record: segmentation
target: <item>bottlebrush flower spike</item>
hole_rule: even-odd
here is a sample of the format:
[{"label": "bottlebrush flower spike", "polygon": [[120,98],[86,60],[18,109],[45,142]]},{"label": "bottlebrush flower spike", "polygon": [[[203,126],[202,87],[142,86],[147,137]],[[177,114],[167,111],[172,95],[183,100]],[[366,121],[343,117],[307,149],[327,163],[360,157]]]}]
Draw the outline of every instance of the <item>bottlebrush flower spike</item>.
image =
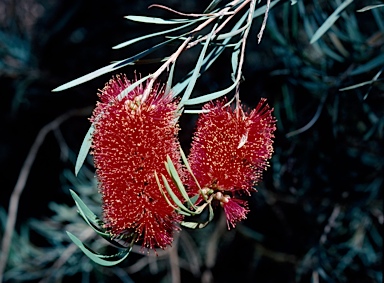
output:
[{"label": "bottlebrush flower spike", "polygon": [[130,240],[135,237],[143,242],[144,247],[153,249],[157,247],[164,248],[172,243],[174,230],[179,230],[177,223],[182,220],[168,204],[160,192],[154,174],[155,170],[158,174],[168,175],[164,165],[168,155],[180,173],[181,171],[179,147],[177,136],[179,129],[177,122],[177,104],[172,98],[171,94],[167,94],[157,85],[152,87],[147,98],[143,101],[144,88],[141,84],[122,98],[118,98],[119,94],[132,84],[125,76],[116,76],[109,81],[99,94],[100,99],[91,118],[95,129],[92,140],[92,152],[98,180],[99,190],[102,195],[103,207],[103,217],[105,228],[111,233],[112,237],[122,237]]},{"label": "bottlebrush flower spike", "polygon": [[[245,218],[248,211],[247,202],[236,199],[237,195],[254,191],[254,186],[262,179],[262,171],[267,167],[273,151],[273,140],[276,120],[272,115],[272,111],[266,103],[266,99],[261,99],[256,108],[248,114],[240,107],[233,109],[229,106],[225,106],[226,101],[222,100],[215,103],[211,102],[204,105],[203,109],[209,112],[201,114],[197,122],[197,128],[194,135],[190,153],[188,157],[189,164],[195,176],[201,187],[208,189],[215,194],[215,199],[219,200],[226,214],[228,227],[235,227],[235,223]],[[186,181],[192,195],[197,194],[198,190],[194,181],[190,178]]]}]

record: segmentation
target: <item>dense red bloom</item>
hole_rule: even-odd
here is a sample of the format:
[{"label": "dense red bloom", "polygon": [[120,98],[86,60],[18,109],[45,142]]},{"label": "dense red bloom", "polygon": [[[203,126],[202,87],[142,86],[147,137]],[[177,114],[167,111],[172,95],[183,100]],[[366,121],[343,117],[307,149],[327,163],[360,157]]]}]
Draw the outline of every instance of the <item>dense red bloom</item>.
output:
[{"label": "dense red bloom", "polygon": [[[227,220],[234,226],[235,222],[245,218],[247,211],[246,202],[238,201],[233,198],[239,193],[250,193],[261,179],[263,170],[267,167],[273,151],[272,140],[275,129],[275,120],[272,116],[272,111],[266,103],[266,99],[261,99],[256,108],[248,114],[240,107],[233,109],[229,106],[225,106],[225,101],[220,101],[216,103],[207,103],[203,108],[207,113],[201,114],[197,122],[197,129],[194,135],[190,154],[188,160],[193,172],[201,186],[217,192],[225,192],[231,199],[225,202],[221,201],[227,216]],[[192,178],[188,178],[187,182],[192,194],[198,193],[197,187]]]},{"label": "dense red bloom", "polygon": [[168,154],[178,170],[181,171],[179,147],[177,136],[179,128],[177,122],[177,103],[157,85],[152,88],[147,98],[143,101],[144,87],[140,85],[130,92],[124,98],[118,98],[119,94],[132,83],[124,76],[117,76],[109,81],[99,94],[101,102],[98,103],[91,119],[95,129],[93,136],[92,143],[94,162],[103,204],[103,214],[105,226],[114,237],[121,236],[129,239],[134,235],[138,236],[138,240],[143,240],[143,246],[150,248],[158,247],[163,248],[171,244],[173,231],[179,229],[176,223],[181,220],[160,193],[155,177],[154,172],[168,176],[164,164]]}]

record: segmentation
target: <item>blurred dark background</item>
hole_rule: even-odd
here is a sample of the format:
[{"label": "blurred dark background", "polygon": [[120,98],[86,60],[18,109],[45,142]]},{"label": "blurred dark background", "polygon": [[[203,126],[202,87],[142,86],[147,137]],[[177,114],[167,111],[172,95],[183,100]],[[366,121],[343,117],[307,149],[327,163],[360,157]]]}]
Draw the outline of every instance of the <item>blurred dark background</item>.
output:
[{"label": "blurred dark background", "polygon": [[[218,212],[213,224],[201,231],[183,231],[176,245],[180,274],[174,273],[172,254],[154,257],[145,264],[144,255],[135,254],[119,267],[112,269],[95,266],[79,253],[75,253],[64,263],[56,266],[55,258],[48,259],[40,266],[32,261],[35,255],[48,255],[50,250],[64,250],[70,243],[64,233],[75,214],[66,215],[64,209],[74,211],[68,188],[81,189],[81,182],[72,186],[63,172],[73,172],[74,162],[85,134],[90,126],[88,119],[97,99],[97,90],[102,88],[112,75],[123,72],[133,79],[135,70],[144,75],[156,70],[160,64],[143,64],[127,67],[62,92],[50,92],[56,87],[117,60],[129,57],[159,42],[157,38],[143,41],[126,48],[113,50],[111,46],[163,28],[125,20],[125,15],[141,15],[175,18],[171,13],[156,8],[148,9],[152,1],[26,0],[0,0],[0,75],[2,132],[0,143],[1,200],[1,236],[3,236],[9,200],[27,156],[40,130],[63,114],[64,120],[53,125],[44,137],[38,150],[21,195],[13,245],[30,252],[24,252],[12,247],[4,279],[8,282],[125,282],[178,282],[176,278],[181,278],[181,282],[381,282],[383,222],[383,165],[384,89],[381,72],[384,67],[384,6],[360,13],[356,11],[377,1],[354,1],[330,31],[311,46],[309,32],[314,32],[338,6],[340,1],[299,1],[293,6],[290,1],[282,1],[271,10],[262,42],[257,45],[257,35],[263,17],[256,18],[249,38],[240,93],[243,103],[253,109],[261,97],[267,97],[278,120],[274,155],[257,192],[251,196],[249,217],[234,230],[226,231]],[[200,78],[195,90],[196,95],[212,92],[227,86],[231,78],[230,51],[228,51]],[[207,1],[168,1],[155,2],[186,13],[200,13],[207,7]],[[192,115],[182,115],[180,137],[183,147],[187,152],[196,117]],[[197,50],[191,50],[177,66],[176,82],[195,65]],[[339,89],[372,80],[376,75],[377,81],[344,91]],[[169,48],[149,56],[158,57],[169,55]],[[38,229],[49,224],[53,231],[45,233]],[[55,233],[63,233],[63,238],[54,238]],[[62,209],[54,208],[53,202],[62,205]],[[76,264],[76,259],[81,259],[82,264]],[[188,246],[197,250],[188,252]]]}]

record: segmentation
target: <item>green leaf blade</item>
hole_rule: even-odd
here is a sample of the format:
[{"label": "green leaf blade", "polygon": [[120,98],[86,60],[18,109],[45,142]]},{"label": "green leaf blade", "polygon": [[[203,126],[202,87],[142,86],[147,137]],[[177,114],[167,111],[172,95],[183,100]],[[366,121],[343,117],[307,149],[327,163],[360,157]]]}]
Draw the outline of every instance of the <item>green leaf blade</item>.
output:
[{"label": "green leaf blade", "polygon": [[94,132],[95,129],[93,125],[91,125],[84,138],[82,144],[80,148],[79,154],[78,154],[75,166],[75,175],[77,176],[87,156],[91,146],[92,142],[92,136]]},{"label": "green leaf blade", "polygon": [[[67,231],[67,234],[74,244],[80,248],[87,257],[88,257],[96,263],[103,266],[108,266],[108,267],[116,265],[120,263],[126,259],[130,252],[132,248],[130,248],[121,253],[119,253],[115,255],[109,256],[111,255],[102,255],[95,252],[83,244],[81,240],[71,233]],[[109,260],[104,259],[109,257]],[[118,258],[114,260],[113,259],[113,258]]]},{"label": "green leaf blade", "polygon": [[327,19],[318,29],[313,35],[310,41],[310,44],[312,44],[317,41],[320,37],[330,29],[333,24],[337,21],[340,16],[339,14],[350,4],[354,1],[352,0],[346,0],[340,5],[339,6]]},{"label": "green leaf blade", "polygon": [[130,15],[124,17],[129,20],[143,23],[158,24],[167,24],[165,25],[174,24],[178,24],[187,23],[191,21],[192,20],[178,19],[173,19],[167,20],[160,18],[144,16],[141,16]]}]

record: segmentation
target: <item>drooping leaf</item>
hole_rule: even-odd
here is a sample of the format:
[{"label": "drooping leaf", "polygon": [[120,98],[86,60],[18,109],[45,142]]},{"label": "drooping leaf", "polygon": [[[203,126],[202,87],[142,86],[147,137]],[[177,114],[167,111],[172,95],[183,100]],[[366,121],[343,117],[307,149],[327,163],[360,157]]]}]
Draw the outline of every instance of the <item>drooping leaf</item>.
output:
[{"label": "drooping leaf", "polygon": [[186,207],[184,205],[180,200],[175,194],[170,187],[170,186],[165,176],[162,174],[161,176],[165,187],[167,191],[171,198],[178,207],[183,211],[192,215],[195,215],[195,212],[190,210]]},{"label": "drooping leaf", "polygon": [[90,210],[76,193],[72,190],[70,190],[71,195],[74,200],[80,215],[86,222],[96,233],[105,238],[110,238],[110,235],[100,229],[101,220]]},{"label": "drooping leaf", "polygon": [[167,166],[169,170],[169,173],[173,180],[174,180],[175,184],[185,200],[192,208],[197,209],[191,201],[184,187],[182,182],[172,161],[168,155],[167,157]]},{"label": "drooping leaf", "polygon": [[109,233],[105,232],[105,229],[101,228],[102,221],[95,215],[81,199],[74,191],[70,190],[71,195],[74,200],[80,215],[86,222],[98,235],[102,237],[116,247],[125,249],[127,245],[124,245],[111,238],[111,236]]},{"label": "drooping leaf", "polygon": [[209,204],[209,216],[207,221],[202,223],[196,222],[182,221],[181,224],[182,225],[189,228],[194,229],[201,229],[205,227],[213,220],[214,214],[213,209],[211,204]]},{"label": "drooping leaf", "polygon": [[190,166],[186,156],[184,152],[180,146],[180,152],[182,159],[183,162],[186,167],[188,172],[190,173],[193,178],[196,184],[199,189],[199,191],[203,198],[206,202],[208,201],[207,197],[202,191],[202,189]]},{"label": "drooping leaf", "polygon": [[71,233],[67,231],[67,233],[70,238],[84,253],[86,255],[92,260],[96,263],[105,266],[113,266],[118,264],[125,260],[129,254],[132,248],[126,249],[126,250],[115,255],[102,255],[97,253],[93,251],[88,247],[83,244],[81,240]]},{"label": "drooping leaf", "polygon": [[165,199],[169,206],[176,210],[178,210],[178,207],[174,206],[174,204],[170,201],[168,197],[162,188],[162,186],[159,179],[156,171],[155,170],[154,174],[156,181],[158,185],[160,191],[162,195]]}]

